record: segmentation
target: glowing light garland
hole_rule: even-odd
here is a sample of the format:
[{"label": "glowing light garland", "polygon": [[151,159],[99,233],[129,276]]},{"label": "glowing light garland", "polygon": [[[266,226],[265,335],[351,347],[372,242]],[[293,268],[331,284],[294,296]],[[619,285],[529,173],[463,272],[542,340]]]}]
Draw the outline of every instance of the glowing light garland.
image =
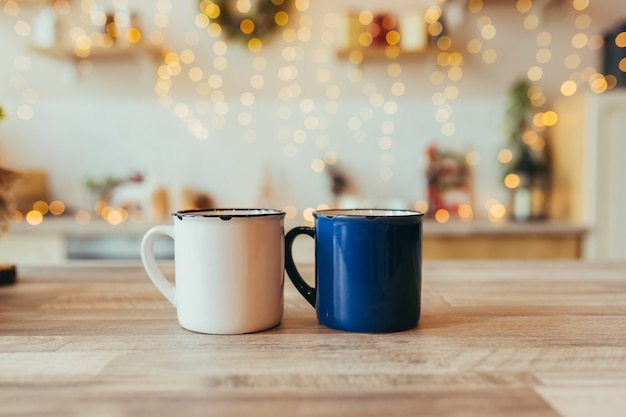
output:
[{"label": "glowing light garland", "polygon": [[[199,2],[200,12],[196,18],[196,25],[215,39],[212,46],[215,57],[210,72],[194,64],[199,38],[189,35],[187,39],[188,47],[178,52],[169,51],[158,69],[154,90],[162,105],[171,109],[188,127],[191,134],[198,140],[207,140],[211,133],[204,121],[212,107],[198,105],[194,110],[184,103],[177,103],[170,91],[177,77],[185,77],[197,85],[198,95],[207,98],[214,108],[211,129],[219,129],[224,126],[229,109],[223,89],[224,79],[222,73],[228,69],[228,45],[221,38],[243,40],[250,52],[257,53],[262,49],[261,38],[279,28],[283,28],[282,40],[286,43],[281,56],[285,63],[277,75],[285,84],[277,93],[282,101],[300,100],[303,113],[309,113],[298,78],[298,61],[304,50],[295,41],[305,44],[312,38],[313,18],[307,14],[309,0],[295,0],[294,5],[300,16],[296,28],[286,26],[293,18],[287,12],[288,0],[265,0],[257,2],[254,11],[250,0],[227,1],[206,0]],[[563,64],[571,72],[560,86],[562,96],[572,96],[585,84],[593,93],[601,93],[612,88],[615,82],[592,68],[581,68],[581,58],[577,51],[585,48],[598,49],[601,45],[597,35],[591,37],[585,32],[591,25],[591,17],[586,13],[590,0],[571,0],[571,7],[576,13],[574,24],[578,31],[572,38],[573,52],[566,57]],[[453,84],[462,78],[463,55],[452,52],[450,38],[442,35],[437,42],[438,53],[436,62],[439,68],[431,73],[430,82],[443,88],[432,97],[436,106],[435,119],[442,124],[442,134],[447,137],[456,135],[454,124],[449,120],[454,111],[451,102],[458,96],[458,88]],[[327,123],[323,118],[307,114],[304,129],[295,131],[286,124],[279,128],[279,137],[291,140],[285,146],[285,157],[294,154],[309,134],[316,135],[315,142],[324,153],[322,158],[312,158],[311,171],[321,173],[326,165],[334,163],[338,158],[323,130]],[[553,61],[549,32],[538,32],[540,18],[532,12],[532,0],[517,0],[516,10],[524,16],[523,25],[530,32],[537,32],[536,64],[529,68],[528,75],[532,80],[541,81],[544,66]],[[496,27],[483,9],[482,0],[469,0],[467,7],[471,15],[475,16],[481,39],[470,39],[466,50],[471,54],[480,55],[484,63],[490,65],[497,61],[497,50],[484,47],[497,36]],[[361,123],[370,119],[374,110],[378,109],[391,117],[398,110],[395,101],[365,82],[362,89],[369,102],[358,117],[348,122],[357,144],[367,139]],[[6,109],[24,121],[35,119],[32,103],[36,103],[40,95],[27,84],[27,73],[30,68],[30,57],[21,54],[12,60],[18,73],[11,78],[11,84],[22,92],[23,105]],[[315,51],[315,62],[320,65],[315,79],[325,90],[327,100],[324,110],[331,117],[337,113],[342,91],[339,83],[333,82],[331,72],[323,66],[329,62],[327,50]],[[387,181],[392,178],[394,161],[393,148],[394,122],[391,118],[380,125],[381,134],[375,141],[381,153],[380,180]],[[267,61],[260,55],[254,61],[255,72],[249,79],[251,90],[243,92],[240,99],[244,106],[254,106],[256,93],[265,87]],[[20,17],[22,7],[14,0],[6,0],[1,11],[15,19],[14,30],[19,37],[28,37],[31,32],[30,24]],[[159,0],[153,22],[157,28],[167,28],[172,7],[171,0]],[[504,206],[495,199],[485,203],[490,219],[497,220],[503,216]],[[363,79],[362,69],[354,66],[347,77],[352,83],[361,83]],[[401,80],[391,86],[391,97],[401,97],[407,88]],[[73,6],[65,0],[57,0],[54,5],[58,13],[66,15]],[[253,120],[250,112],[242,111],[236,119],[241,126],[250,126]],[[387,68],[389,77],[397,77],[403,72],[400,62],[393,62]],[[148,38],[153,45],[163,44],[163,34],[155,29]],[[88,73],[94,68],[89,59],[84,59],[77,64],[80,72]],[[330,13],[324,20],[325,27],[330,28],[337,23],[338,15]],[[333,36],[330,30],[322,33],[324,46],[332,47]],[[363,54],[356,50],[349,57],[350,63],[361,64]],[[501,149],[497,158],[504,163],[511,158],[509,150]],[[82,0],[80,6],[87,14],[94,1]],[[252,129],[248,129],[244,139],[248,143],[256,141]],[[540,121],[549,123],[559,115],[543,114]],[[432,34],[438,35],[436,20],[430,19]],[[546,100],[539,90],[535,97],[538,103]],[[295,206],[288,205],[289,216],[295,216]],[[284,115],[281,119],[288,123],[292,115]],[[472,155],[476,161],[480,155]]]}]

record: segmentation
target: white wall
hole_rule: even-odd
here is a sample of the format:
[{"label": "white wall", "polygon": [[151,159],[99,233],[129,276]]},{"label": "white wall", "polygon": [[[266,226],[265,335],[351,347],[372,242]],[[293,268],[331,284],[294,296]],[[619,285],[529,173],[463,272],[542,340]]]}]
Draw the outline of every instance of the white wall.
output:
[{"label": "white wall", "polygon": [[[524,14],[515,11],[515,1],[487,1],[481,13],[464,13],[464,20],[450,32],[454,47],[464,55],[462,79],[433,86],[430,74],[438,69],[433,53],[398,60],[402,73],[394,77],[388,73],[389,60],[368,61],[358,67],[335,57],[333,19],[356,3],[328,0],[311,1],[307,12],[292,11],[290,29],[311,21],[311,40],[286,43],[278,35],[266,40],[262,51],[254,55],[236,44],[227,43],[226,70],[213,69],[215,39],[194,24],[197,2],[151,1],[135,2],[147,34],[158,30],[153,21],[160,8],[165,10],[170,23],[162,30],[166,48],[178,53],[188,48],[195,53],[195,61],[174,78],[168,96],[160,102],[154,88],[158,63],[139,56],[127,60],[93,61],[93,73],[81,74],[72,61],[42,55],[28,49],[29,37],[16,35],[14,28],[18,21],[32,22],[42,5],[21,2],[19,14],[8,15],[0,2],[0,103],[10,117],[0,124],[0,162],[15,169],[43,169],[48,172],[52,196],[78,208],[87,206],[89,199],[84,183],[87,177],[123,176],[138,170],[147,174],[151,182],[165,185],[174,192],[183,185],[210,193],[221,206],[247,206],[259,204],[265,166],[271,175],[274,207],[293,205],[300,211],[332,200],[326,174],[312,171],[311,162],[333,151],[361,194],[379,200],[395,198],[410,203],[424,198],[424,148],[433,141],[447,147],[476,151],[481,159],[475,169],[477,211],[480,216],[487,198],[504,198],[496,154],[505,144],[503,128],[505,93],[512,83],[534,65],[543,67],[544,76],[539,82],[549,100],[558,96],[561,83],[587,67],[599,67],[601,51],[588,47],[578,50],[569,43],[576,32],[574,21],[579,14],[565,1],[542,12],[539,7],[550,2],[536,2],[533,11],[543,19],[538,29],[528,30],[523,27]],[[590,36],[600,34],[626,18],[626,9],[609,0],[590,4],[591,27],[581,31]],[[450,84],[459,89],[458,99],[447,100],[455,130],[452,136],[444,135],[431,98]],[[465,49],[470,39],[480,39],[484,49],[491,48],[497,52],[497,62],[488,65]],[[552,60],[545,64],[537,64],[537,33],[550,32]],[[225,100],[216,106],[205,80],[212,74],[221,75]],[[482,40],[478,26],[488,18],[498,31],[494,39]],[[389,135],[393,144],[389,150],[380,150],[378,143],[390,121],[394,128]],[[398,110],[389,113],[370,98],[372,88]],[[297,78],[285,82],[278,78],[279,69],[290,64],[297,70]],[[199,141],[187,126],[198,122],[210,132],[207,138]],[[575,53],[581,57],[580,68],[573,70],[564,67],[565,56]],[[200,67],[204,73],[203,81],[194,84],[185,74],[192,67]],[[301,94],[288,100],[281,97],[286,86],[298,84]],[[256,74],[263,76],[265,85],[257,90],[250,85],[250,77]],[[341,94],[335,101],[326,97],[326,88],[336,84]],[[408,5],[424,9],[425,1],[395,3],[401,13]],[[240,96],[249,91],[256,97],[253,106],[242,105]],[[393,83],[403,82],[407,91],[400,97],[392,93]],[[287,61],[283,56],[284,47],[294,47],[295,59]],[[378,1],[356,2],[380,10]],[[242,113],[251,120],[246,126],[238,122]],[[254,68],[260,57],[267,64],[261,69]],[[317,76],[326,73],[328,81],[319,82]],[[229,111],[220,116],[224,103]],[[356,119],[362,126],[351,128]],[[20,109],[28,111],[24,121]]]}]

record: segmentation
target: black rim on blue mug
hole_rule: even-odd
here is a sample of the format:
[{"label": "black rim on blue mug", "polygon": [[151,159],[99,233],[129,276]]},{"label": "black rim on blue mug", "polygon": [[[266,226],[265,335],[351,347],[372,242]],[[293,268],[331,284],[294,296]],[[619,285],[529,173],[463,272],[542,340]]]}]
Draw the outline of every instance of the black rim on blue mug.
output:
[{"label": "black rim on blue mug", "polygon": [[[315,227],[302,226],[291,229],[285,237],[285,267],[289,277],[300,294],[315,308],[319,322],[330,328],[358,332],[392,332],[405,330],[415,327],[419,321],[421,300],[422,226],[423,213],[407,210],[367,209],[329,209],[314,212]],[[293,259],[292,249],[295,238],[304,233],[315,240],[315,283],[312,287],[302,278]]]}]

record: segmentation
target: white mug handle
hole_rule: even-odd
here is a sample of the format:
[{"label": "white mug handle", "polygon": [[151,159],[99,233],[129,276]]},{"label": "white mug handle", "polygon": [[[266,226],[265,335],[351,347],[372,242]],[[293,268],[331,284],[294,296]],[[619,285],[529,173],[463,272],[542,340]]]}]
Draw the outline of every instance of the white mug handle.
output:
[{"label": "white mug handle", "polygon": [[142,240],[141,245],[141,258],[145,269],[148,275],[154,284],[170,303],[176,307],[175,287],[170,282],[163,274],[157,265],[153,249],[155,240],[162,236],[168,236],[174,240],[174,226],[163,225],[153,227],[147,231]]}]

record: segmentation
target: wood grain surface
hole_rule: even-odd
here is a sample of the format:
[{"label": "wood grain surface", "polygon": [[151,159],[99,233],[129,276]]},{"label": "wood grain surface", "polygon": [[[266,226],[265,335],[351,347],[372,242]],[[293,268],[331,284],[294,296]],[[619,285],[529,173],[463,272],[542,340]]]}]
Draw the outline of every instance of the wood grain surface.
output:
[{"label": "wood grain surface", "polygon": [[[285,313],[282,325],[261,333],[231,336],[200,335],[179,327],[174,309],[154,288],[139,263],[74,262],[65,266],[18,266],[18,284],[0,288],[0,416],[350,416],[626,416],[626,263],[475,261],[430,261],[423,264],[422,318],[417,329],[393,334],[357,334],[330,330],[318,324],[314,311],[287,281],[285,288]],[[173,277],[172,263],[162,263],[168,277]],[[313,269],[309,266],[303,269],[310,279]]]}]

